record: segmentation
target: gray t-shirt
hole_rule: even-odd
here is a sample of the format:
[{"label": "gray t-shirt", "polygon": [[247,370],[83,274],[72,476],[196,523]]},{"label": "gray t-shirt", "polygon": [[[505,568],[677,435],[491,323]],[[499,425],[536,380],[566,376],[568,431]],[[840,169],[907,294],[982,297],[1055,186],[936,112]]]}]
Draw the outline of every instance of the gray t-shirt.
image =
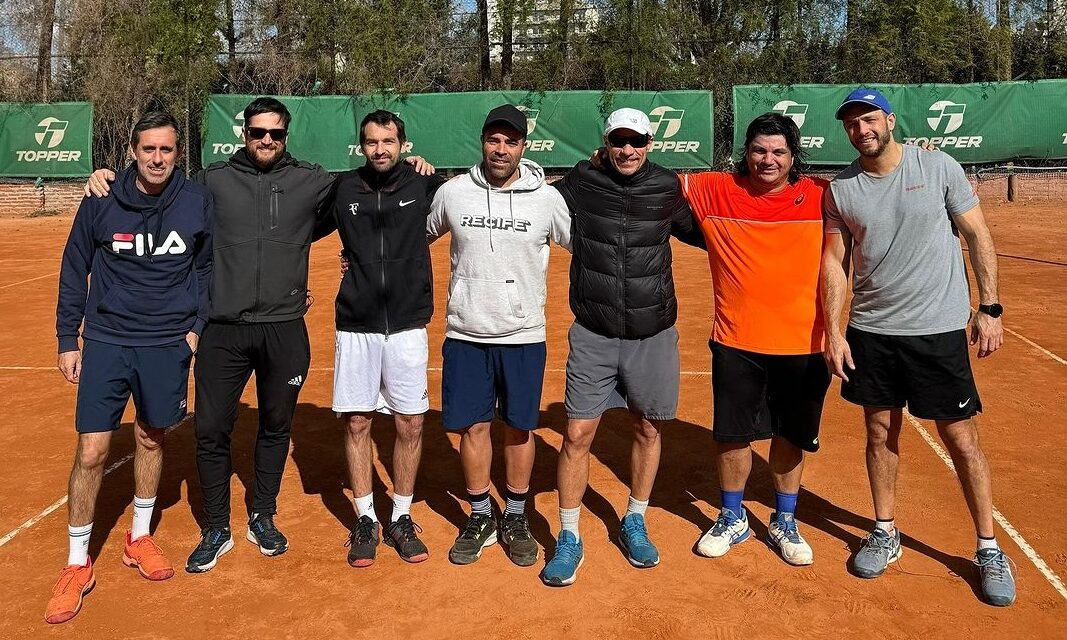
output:
[{"label": "gray t-shirt", "polygon": [[857,329],[885,335],[926,335],[965,329],[969,316],[969,292],[958,232],[950,217],[964,213],[978,205],[978,199],[960,164],[945,153],[924,151],[906,144],[901,162],[893,172],[881,177],[867,174],[856,161],[837,176],[824,194],[825,232],[847,231],[852,235],[853,293],[849,324]]}]

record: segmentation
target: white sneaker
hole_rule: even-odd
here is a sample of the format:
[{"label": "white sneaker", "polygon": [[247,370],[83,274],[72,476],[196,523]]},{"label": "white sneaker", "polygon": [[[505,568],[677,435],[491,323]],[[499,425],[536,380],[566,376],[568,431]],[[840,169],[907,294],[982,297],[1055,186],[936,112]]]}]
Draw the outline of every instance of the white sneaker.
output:
[{"label": "white sneaker", "polygon": [[803,566],[813,564],[813,550],[799,533],[793,514],[772,514],[771,522],[768,528],[768,543],[777,549],[784,560],[788,563],[795,566]]},{"label": "white sneaker", "polygon": [[729,509],[722,509],[715,523],[699,540],[697,546],[697,552],[706,557],[720,557],[726,554],[733,545],[743,542],[751,536],[746,510],[742,507],[740,517]]}]

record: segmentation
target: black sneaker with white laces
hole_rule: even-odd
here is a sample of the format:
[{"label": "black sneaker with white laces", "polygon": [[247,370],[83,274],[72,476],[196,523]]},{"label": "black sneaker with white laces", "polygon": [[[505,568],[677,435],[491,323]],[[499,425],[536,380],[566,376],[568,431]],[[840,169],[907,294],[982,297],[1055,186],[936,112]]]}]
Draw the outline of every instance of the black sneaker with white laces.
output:
[{"label": "black sneaker with white laces", "polygon": [[373,564],[376,556],[376,548],[380,542],[379,523],[365,515],[360,517],[355,528],[351,532],[345,546],[350,547],[346,558],[351,567],[367,567]]},{"label": "black sneaker with white laces", "polygon": [[211,570],[216,565],[219,558],[233,548],[233,539],[229,528],[207,527],[201,531],[202,537],[200,542],[191,554],[187,562],[186,570],[190,573],[201,573]]},{"label": "black sneaker with white laces", "polygon": [[261,553],[266,556],[275,556],[285,553],[288,548],[288,542],[285,536],[274,526],[272,514],[256,514],[250,522],[246,539],[259,547]]},{"label": "black sneaker with white laces", "polygon": [[402,559],[411,563],[423,562],[428,559],[428,550],[424,543],[419,539],[417,534],[423,530],[411,519],[410,515],[403,515],[386,528],[384,542],[388,546],[395,548]]},{"label": "black sneaker with white laces", "polygon": [[531,533],[526,515],[521,513],[505,513],[500,524],[500,537],[509,557],[517,566],[532,566],[538,559],[538,546]]},{"label": "black sneaker with white laces", "polygon": [[472,513],[459,534],[449,553],[449,558],[453,563],[463,565],[470,564],[478,560],[484,548],[497,543],[497,522],[494,516],[476,513]]}]

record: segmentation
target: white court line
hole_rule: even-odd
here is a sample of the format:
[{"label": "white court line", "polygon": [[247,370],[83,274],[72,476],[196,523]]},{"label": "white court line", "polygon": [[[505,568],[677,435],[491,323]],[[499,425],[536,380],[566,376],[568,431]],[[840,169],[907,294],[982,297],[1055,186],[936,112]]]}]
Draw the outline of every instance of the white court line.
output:
[{"label": "white court line", "polygon": [[0,286],[0,289],[4,289],[27,283],[46,278],[54,277],[60,273],[56,272],[57,273],[48,274],[13,283],[5,285]]},{"label": "white court line", "polygon": [[[994,505],[993,510],[993,517],[1054,588],[1067,601],[1067,588],[1059,577],[1047,564],[1036,551]],[[904,414],[930,447],[955,474],[956,470],[950,456],[940,444],[936,441],[917,419],[905,410]]]},{"label": "white court line", "polygon": [[[682,370],[679,374],[690,376],[710,376],[710,371],[690,371]],[[310,368],[309,371],[333,371],[335,367],[316,367],[314,368]],[[556,368],[544,370],[547,373],[566,373],[565,369]],[[437,367],[428,367],[426,371],[441,372],[443,368]],[[0,366],[0,370],[4,369]]]},{"label": "white court line", "polygon": [[1057,362],[1062,365],[1067,365],[1067,361],[1054,353],[1009,328],[1004,327],[1004,330],[1032,347],[1036,349]]},{"label": "white court line", "polygon": [[[4,546],[13,539],[20,533],[32,527],[40,521],[67,503],[70,495],[65,495],[47,507],[38,514],[32,517],[16,528],[0,538],[0,547]],[[104,477],[133,459],[135,453],[131,452],[119,460],[113,463],[104,470],[103,475]],[[183,420],[167,429],[168,433],[190,420],[192,416],[188,415]]]}]

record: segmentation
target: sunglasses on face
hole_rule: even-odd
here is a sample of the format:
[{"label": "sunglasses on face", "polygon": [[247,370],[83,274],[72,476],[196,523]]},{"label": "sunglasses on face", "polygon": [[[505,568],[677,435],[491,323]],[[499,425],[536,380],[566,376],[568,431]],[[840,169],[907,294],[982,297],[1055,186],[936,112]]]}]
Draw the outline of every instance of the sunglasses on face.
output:
[{"label": "sunglasses on face", "polygon": [[276,141],[284,141],[287,135],[287,130],[282,128],[270,128],[272,129],[257,127],[246,127],[245,132],[248,137],[255,140],[259,140],[270,134],[271,138]]},{"label": "sunglasses on face", "polygon": [[628,144],[635,148],[643,148],[649,143],[649,137],[645,135],[635,135],[629,136],[621,134],[613,134],[608,135],[608,141],[609,145],[615,148],[623,148]]}]

